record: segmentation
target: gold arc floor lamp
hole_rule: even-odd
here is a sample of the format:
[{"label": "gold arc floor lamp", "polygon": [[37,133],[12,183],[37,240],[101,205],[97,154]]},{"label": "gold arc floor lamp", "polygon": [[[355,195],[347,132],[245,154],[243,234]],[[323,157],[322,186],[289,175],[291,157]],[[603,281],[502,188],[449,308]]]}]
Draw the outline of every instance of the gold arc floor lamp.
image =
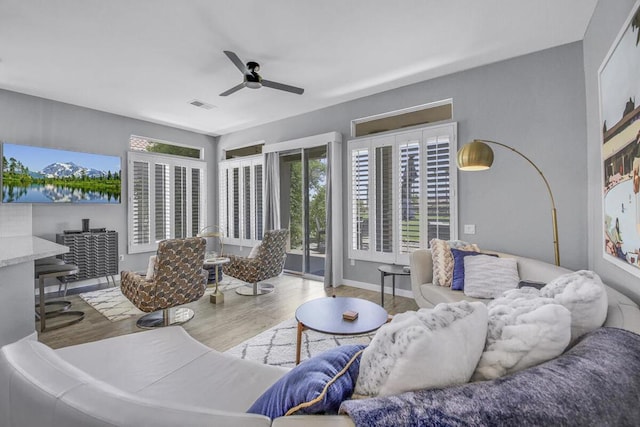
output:
[{"label": "gold arc floor lamp", "polygon": [[559,242],[558,237],[557,214],[553,195],[549,184],[546,178],[540,169],[526,156],[517,150],[505,144],[489,140],[480,140],[476,139],[460,148],[457,154],[457,164],[459,169],[463,171],[477,171],[489,169],[492,165],[494,157],[493,150],[486,144],[494,144],[510,150],[525,159],[540,175],[546,187],[551,201],[552,209],[553,243],[554,243],[555,263],[558,267],[560,265]]}]

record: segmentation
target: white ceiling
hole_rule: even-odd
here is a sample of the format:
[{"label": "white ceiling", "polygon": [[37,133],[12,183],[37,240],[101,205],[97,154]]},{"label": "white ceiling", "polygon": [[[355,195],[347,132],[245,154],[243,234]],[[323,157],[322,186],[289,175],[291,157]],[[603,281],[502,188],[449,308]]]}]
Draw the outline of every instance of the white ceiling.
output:
[{"label": "white ceiling", "polygon": [[[209,134],[220,135],[450,73],[582,39],[598,0],[241,0],[0,0],[0,88]],[[242,81],[242,75],[222,52],[232,50],[244,61],[259,61],[263,78],[305,88],[305,93],[300,96],[263,87],[259,90],[243,89],[225,98],[218,94]],[[217,106],[210,110],[199,109],[189,104],[194,98]]]}]

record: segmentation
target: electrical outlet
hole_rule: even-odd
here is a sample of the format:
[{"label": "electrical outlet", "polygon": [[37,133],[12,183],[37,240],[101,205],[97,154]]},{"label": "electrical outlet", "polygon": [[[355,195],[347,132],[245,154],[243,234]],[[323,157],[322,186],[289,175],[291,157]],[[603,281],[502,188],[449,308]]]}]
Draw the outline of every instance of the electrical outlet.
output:
[{"label": "electrical outlet", "polygon": [[473,224],[465,224],[464,227],[464,234],[468,234],[472,235],[475,234],[476,230],[475,229],[475,225]]},{"label": "electrical outlet", "polygon": [[124,261],[124,254],[123,256],[122,254],[118,256],[118,260],[120,261]]},{"label": "electrical outlet", "polygon": [[355,266],[355,259],[350,259],[350,264],[351,266]]}]

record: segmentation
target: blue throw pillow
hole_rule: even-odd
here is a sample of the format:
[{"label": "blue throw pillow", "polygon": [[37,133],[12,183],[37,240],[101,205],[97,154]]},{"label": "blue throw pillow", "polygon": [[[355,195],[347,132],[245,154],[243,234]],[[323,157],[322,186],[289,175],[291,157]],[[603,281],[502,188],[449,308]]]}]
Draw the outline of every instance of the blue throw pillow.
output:
[{"label": "blue throw pillow", "polygon": [[451,290],[464,290],[464,281],[465,277],[464,262],[464,258],[467,256],[484,255],[488,255],[496,257],[499,255],[493,254],[487,254],[479,252],[471,251],[465,251],[451,248],[451,252],[454,260],[453,272]]},{"label": "blue throw pillow", "polygon": [[249,413],[262,414],[273,419],[285,415],[327,413],[337,413],[341,403],[352,395],[359,371],[360,358],[365,345],[345,345],[324,352],[301,363],[286,374],[259,397],[247,411]]}]

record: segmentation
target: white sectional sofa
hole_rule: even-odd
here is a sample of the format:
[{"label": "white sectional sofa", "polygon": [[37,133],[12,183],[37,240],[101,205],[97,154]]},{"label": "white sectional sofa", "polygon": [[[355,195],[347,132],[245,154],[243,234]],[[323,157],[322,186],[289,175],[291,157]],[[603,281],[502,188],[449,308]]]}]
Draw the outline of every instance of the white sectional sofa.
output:
[{"label": "white sectional sofa", "polygon": [[[296,415],[272,420],[265,416],[249,414],[245,412],[263,392],[286,373],[288,369],[259,364],[235,358],[215,351],[194,340],[181,327],[168,327],[55,350],[33,340],[23,340],[3,347],[0,351],[0,427],[19,426],[57,427],[128,426],[272,426],[276,427],[317,426],[353,427],[353,421],[346,415]],[[429,307],[441,302],[456,301],[464,297],[464,293],[431,286],[431,264],[430,251],[416,251],[411,261],[413,289],[419,306]],[[609,305],[606,325],[640,332],[640,310],[630,299],[608,287]],[[539,261],[517,257],[521,279],[548,281],[568,271]]]},{"label": "white sectional sofa", "polygon": [[[474,301],[489,301],[466,296],[463,291],[452,290],[448,287],[433,285],[433,263],[430,250],[426,249],[414,251],[410,257],[411,279],[411,285],[415,300],[420,308],[430,308],[440,303],[449,303],[463,300]],[[609,304],[607,316],[604,326],[619,327],[640,334],[640,309],[631,299],[616,290],[605,284]],[[534,259],[498,252],[488,252],[504,257],[517,258],[518,272],[521,280],[546,283],[561,275],[572,272],[571,270]]]}]

